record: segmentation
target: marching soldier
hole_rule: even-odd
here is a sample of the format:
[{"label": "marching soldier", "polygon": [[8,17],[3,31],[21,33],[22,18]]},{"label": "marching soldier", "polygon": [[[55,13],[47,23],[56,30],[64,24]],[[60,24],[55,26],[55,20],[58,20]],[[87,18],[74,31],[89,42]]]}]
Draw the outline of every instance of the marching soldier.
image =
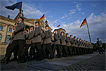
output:
[{"label": "marching soldier", "polygon": [[79,55],[80,55],[82,51],[81,52],[82,45],[82,41],[80,37],[79,41],[79,45],[78,43],[79,49]]},{"label": "marching soldier", "polygon": [[79,38],[77,38],[76,43],[76,54],[79,55]]},{"label": "marching soldier", "polygon": [[70,50],[71,48],[71,56],[74,55],[74,39],[72,35],[70,35],[70,41],[71,45]]},{"label": "marching soldier", "polygon": [[[14,32],[14,37],[12,43],[7,47],[5,57],[2,61],[1,59],[1,63],[6,63],[7,64],[10,58],[12,53],[17,46],[18,46],[17,52],[18,50],[17,55],[18,53],[18,62],[20,63],[25,62],[24,59],[24,52],[25,48],[24,50],[25,42],[24,31],[24,27],[25,27],[23,23],[24,19],[21,17],[20,17],[16,20],[19,22],[15,24],[17,25],[14,26],[16,26],[16,30]],[[22,43],[23,43],[23,44],[22,45]]]},{"label": "marching soldier", "polygon": [[33,57],[34,59],[35,57],[35,48],[37,52],[37,58],[35,59],[40,60],[42,60],[42,55],[41,42],[41,28],[39,24],[39,22],[35,22],[35,29],[33,33],[32,34],[32,38],[33,36],[31,48],[30,51],[31,49],[31,54]]},{"label": "marching soldier", "polygon": [[57,57],[60,58],[61,57],[61,53],[60,40],[60,35],[57,31],[57,29],[55,29],[54,32],[54,42],[53,53],[54,56],[56,48],[57,50]]},{"label": "marching soldier", "polygon": [[[52,50],[51,43],[52,34],[50,30],[49,31],[49,27],[50,26],[46,25],[46,29],[44,33],[44,43],[43,50],[44,58],[47,58],[52,59],[53,58],[53,54]],[[50,55],[49,56],[49,54],[50,54]]]},{"label": "marching soldier", "polygon": [[[41,28],[41,39],[42,37],[41,42],[42,53],[45,51],[43,51],[44,43],[44,32]],[[42,54],[42,57],[44,60],[44,54]]]},{"label": "marching soldier", "polygon": [[68,55],[66,43],[66,38],[64,34],[64,32],[61,32],[60,40],[62,51],[62,55],[65,57],[69,56]]},{"label": "marching soldier", "polygon": [[[33,34],[34,36],[34,26],[30,26],[30,31],[28,36],[28,40],[31,40],[29,41],[31,45],[30,52],[30,58],[31,60],[35,58],[35,52],[32,51],[33,47],[32,46],[33,42],[32,44],[32,39],[34,38]],[[33,54],[34,54],[34,55],[33,56]]]},{"label": "marching soldier", "polygon": [[74,55],[76,55],[76,36],[74,36],[73,43],[73,48],[74,46],[73,50],[74,48]]},{"label": "marching soldier", "polygon": [[72,51],[71,47],[70,38],[67,32],[66,35],[66,43],[67,47],[68,55],[71,56],[71,49]]},{"label": "marching soldier", "polygon": [[103,54],[102,42],[99,38],[97,38],[97,42],[96,45],[98,48],[99,54]]},{"label": "marching soldier", "polygon": [[31,41],[28,39],[29,35],[28,30],[25,30],[25,37],[26,41],[25,50],[25,57],[27,60],[28,56],[28,50],[31,45]]}]

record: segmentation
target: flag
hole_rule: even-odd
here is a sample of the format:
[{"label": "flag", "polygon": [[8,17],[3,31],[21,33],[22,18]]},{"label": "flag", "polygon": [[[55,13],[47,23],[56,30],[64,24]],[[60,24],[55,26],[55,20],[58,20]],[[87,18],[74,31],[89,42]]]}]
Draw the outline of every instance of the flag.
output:
[{"label": "flag", "polygon": [[59,27],[60,27],[60,25],[56,26]]},{"label": "flag", "polygon": [[5,8],[12,10],[16,9],[14,8],[21,9],[22,7],[22,2],[18,2],[18,3],[13,4],[15,5],[9,6],[5,6]]},{"label": "flag", "polygon": [[86,18],[85,18],[82,23],[80,27],[80,28],[85,25],[87,25],[87,23]]},{"label": "flag", "polygon": [[43,21],[45,18],[45,14],[43,14],[43,16],[39,19],[35,20],[38,22]]},{"label": "flag", "polygon": [[43,15],[40,19],[40,21],[43,21],[45,18],[45,14],[43,14]]}]

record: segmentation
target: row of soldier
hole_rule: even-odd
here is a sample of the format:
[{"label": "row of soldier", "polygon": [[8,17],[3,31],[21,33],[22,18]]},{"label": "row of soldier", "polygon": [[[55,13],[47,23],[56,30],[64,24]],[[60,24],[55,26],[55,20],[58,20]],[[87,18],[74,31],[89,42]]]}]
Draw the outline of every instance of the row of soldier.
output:
[{"label": "row of soldier", "polygon": [[[7,64],[10,59],[10,58],[13,52],[14,54],[14,58],[11,60],[16,60],[20,63],[22,63],[26,61],[27,60],[37,60],[39,61],[46,58],[49,59],[51,59],[55,57],[55,56],[59,58],[64,57],[76,55],[86,54],[88,53],[92,53],[93,51],[93,45],[91,43],[84,40],[77,38],[77,40],[75,35],[73,39],[73,37],[71,34],[70,37],[68,33],[65,34],[64,32],[58,33],[58,29],[55,29],[54,32],[54,40],[52,40],[52,33],[49,29],[49,27],[47,24],[45,27],[45,31],[42,30],[40,26],[39,22],[35,22],[35,28],[34,26],[30,26],[30,31],[28,34],[28,30],[25,30],[25,26],[23,22],[25,20],[21,17],[20,17],[16,20],[19,22],[15,24],[13,29],[14,31],[12,35],[11,40],[6,50],[6,53],[4,59],[1,60],[1,63],[3,63]],[[57,51],[57,54],[54,52]]]}]

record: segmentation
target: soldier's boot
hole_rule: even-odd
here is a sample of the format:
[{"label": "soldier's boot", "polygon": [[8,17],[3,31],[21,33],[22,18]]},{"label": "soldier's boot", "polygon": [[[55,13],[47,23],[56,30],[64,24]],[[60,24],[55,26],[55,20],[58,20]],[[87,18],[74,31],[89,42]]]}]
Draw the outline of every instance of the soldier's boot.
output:
[{"label": "soldier's boot", "polygon": [[10,57],[6,57],[0,61],[0,63],[7,64],[8,64],[9,58]]}]

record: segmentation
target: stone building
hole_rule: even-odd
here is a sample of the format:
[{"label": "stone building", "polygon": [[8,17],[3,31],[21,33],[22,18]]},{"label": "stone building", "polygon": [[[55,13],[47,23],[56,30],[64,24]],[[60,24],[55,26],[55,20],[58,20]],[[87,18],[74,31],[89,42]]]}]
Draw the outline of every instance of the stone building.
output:
[{"label": "stone building", "polygon": [[[4,54],[7,46],[8,46],[8,44],[10,40],[9,40],[12,35],[13,29],[12,29],[15,23],[16,23],[16,19],[21,15],[20,14],[19,12],[18,14],[15,18],[15,19],[10,19],[10,16],[6,17],[2,16],[0,16],[0,54]],[[38,19],[32,19],[24,18],[24,24],[28,26],[34,26],[34,22]],[[41,27],[44,31],[44,22],[45,24],[45,25],[49,25],[43,21],[41,22],[40,23]],[[50,27],[48,28],[51,30],[52,30]]]}]

